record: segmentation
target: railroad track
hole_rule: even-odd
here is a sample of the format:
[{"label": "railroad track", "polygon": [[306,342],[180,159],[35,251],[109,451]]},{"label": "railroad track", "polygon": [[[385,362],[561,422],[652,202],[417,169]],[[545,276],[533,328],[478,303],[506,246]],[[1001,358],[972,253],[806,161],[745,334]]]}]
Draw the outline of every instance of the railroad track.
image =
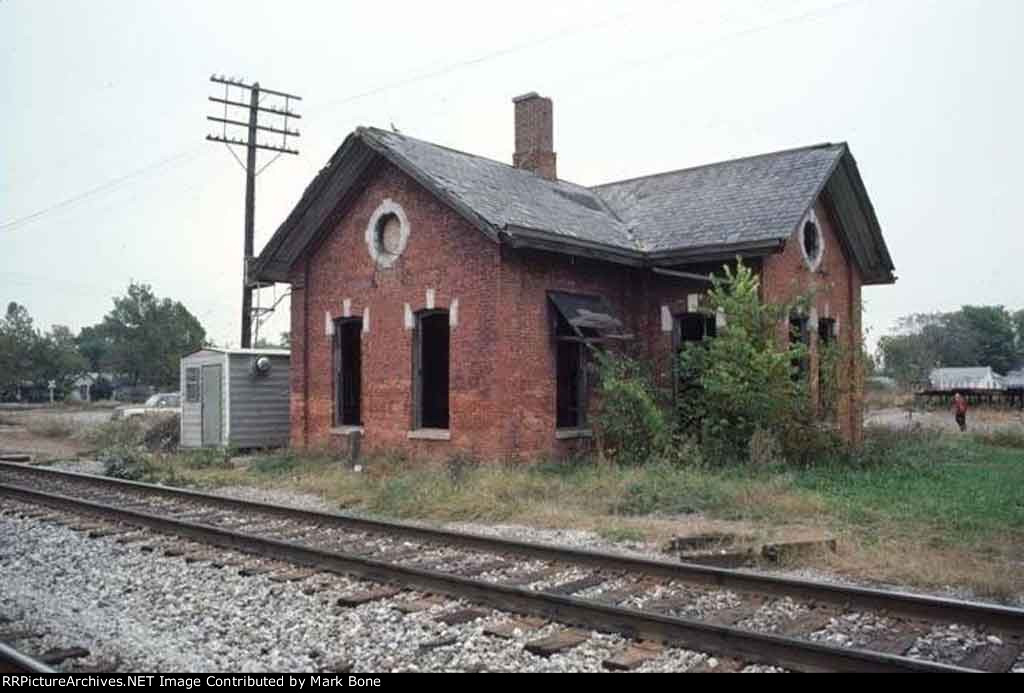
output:
[{"label": "railroad track", "polygon": [[15,649],[4,642],[0,642],[0,674],[48,674],[56,672],[52,668],[40,661]]},{"label": "railroad track", "polygon": [[[139,527],[197,542],[406,589],[448,596],[515,613],[705,652],[739,662],[764,663],[802,671],[1008,671],[1024,650],[1024,610],[991,605],[774,577],[738,571],[576,550],[249,502],[181,490],[14,464],[0,464],[0,496],[61,511],[91,516],[110,524],[108,534]],[[949,626],[972,633],[977,646],[953,654],[929,649],[930,634]],[[655,655],[656,650],[633,647],[608,667],[632,668]],[[868,629],[844,634],[849,623],[870,623]],[[379,595],[390,596],[394,590],[377,589]]]}]

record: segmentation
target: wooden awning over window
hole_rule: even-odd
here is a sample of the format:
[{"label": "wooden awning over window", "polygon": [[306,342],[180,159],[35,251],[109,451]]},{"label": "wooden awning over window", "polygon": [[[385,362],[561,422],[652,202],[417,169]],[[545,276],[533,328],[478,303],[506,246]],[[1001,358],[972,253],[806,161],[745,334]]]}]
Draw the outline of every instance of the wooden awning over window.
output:
[{"label": "wooden awning over window", "polygon": [[631,339],[633,335],[625,333],[623,323],[615,314],[609,302],[604,297],[553,291],[549,291],[548,296],[562,321],[571,328],[571,334],[564,334],[565,330],[555,330],[555,338],[574,338],[586,341],[602,341],[612,339]]}]

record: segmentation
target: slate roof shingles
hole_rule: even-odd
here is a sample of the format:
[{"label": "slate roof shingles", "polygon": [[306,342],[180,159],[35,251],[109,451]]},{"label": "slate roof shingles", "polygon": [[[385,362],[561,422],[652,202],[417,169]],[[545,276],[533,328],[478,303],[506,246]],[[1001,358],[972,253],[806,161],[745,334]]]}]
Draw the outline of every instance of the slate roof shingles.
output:
[{"label": "slate roof shingles", "polygon": [[563,180],[551,181],[509,165],[376,128],[361,128],[359,132],[411,164],[498,229],[519,226],[563,236],[627,249],[654,252],[696,248],[706,246],[788,238],[845,151],[845,144],[826,144],[729,161],[587,188]]}]

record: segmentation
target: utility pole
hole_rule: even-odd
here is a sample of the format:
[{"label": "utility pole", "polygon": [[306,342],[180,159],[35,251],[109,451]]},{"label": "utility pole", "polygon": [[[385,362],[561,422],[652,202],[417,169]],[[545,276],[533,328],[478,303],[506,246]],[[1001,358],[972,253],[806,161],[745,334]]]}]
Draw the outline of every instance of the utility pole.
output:
[{"label": "utility pole", "polygon": [[[224,85],[224,98],[210,96],[209,100],[223,105],[223,117],[207,116],[208,120],[223,124],[221,135],[208,134],[206,140],[224,143],[245,171],[246,177],[242,305],[241,324],[241,348],[252,348],[252,294],[256,285],[250,274],[254,253],[255,178],[282,154],[298,154],[298,150],[288,149],[288,137],[300,137],[299,131],[288,129],[288,118],[302,118],[290,109],[290,101],[300,101],[301,97],[282,92],[261,88],[258,82],[250,84],[236,78],[229,78],[222,75],[212,75],[209,81]],[[280,145],[257,141],[258,131],[280,134],[282,138]],[[276,156],[257,170],[257,153],[259,149],[277,152]],[[248,121],[230,118],[230,109],[248,109]],[[261,113],[271,114],[282,120],[275,123],[281,127],[261,123],[259,117]],[[227,127],[246,128],[246,135],[244,139],[229,136]],[[242,163],[231,146],[244,146],[246,150],[246,163]],[[232,99],[231,89],[249,92],[248,104],[242,98]],[[278,105],[262,105],[261,98],[268,96],[273,99]]]}]

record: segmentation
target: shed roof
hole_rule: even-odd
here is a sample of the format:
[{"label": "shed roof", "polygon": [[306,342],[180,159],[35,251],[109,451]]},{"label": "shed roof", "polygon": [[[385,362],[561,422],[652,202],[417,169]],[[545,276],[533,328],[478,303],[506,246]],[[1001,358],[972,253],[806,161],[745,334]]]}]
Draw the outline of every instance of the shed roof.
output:
[{"label": "shed roof", "polygon": [[947,390],[959,388],[968,389],[997,389],[1003,386],[1003,378],[993,371],[992,367],[946,367],[932,370],[929,377],[932,387],[941,390]]},{"label": "shed roof", "polygon": [[249,348],[248,349],[238,348],[226,348],[211,346],[207,346],[185,355],[184,358],[203,352],[211,352],[222,353],[230,355],[248,355],[275,356],[286,357],[290,356],[290,350]]},{"label": "shed roof", "polygon": [[860,267],[866,284],[894,282],[892,263],[873,210],[847,144],[820,144],[586,188],[568,181],[547,179],[510,165],[377,128],[360,127],[349,136],[307,188],[301,200],[262,251],[255,268],[259,279],[286,282],[288,269],[323,230],[326,220],[358,188],[357,180],[379,158],[390,161],[452,207],[493,240],[507,244],[593,256],[634,265],[679,264],[713,255],[729,258],[737,254],[762,254],[780,249],[822,192],[828,192],[850,251]]}]

